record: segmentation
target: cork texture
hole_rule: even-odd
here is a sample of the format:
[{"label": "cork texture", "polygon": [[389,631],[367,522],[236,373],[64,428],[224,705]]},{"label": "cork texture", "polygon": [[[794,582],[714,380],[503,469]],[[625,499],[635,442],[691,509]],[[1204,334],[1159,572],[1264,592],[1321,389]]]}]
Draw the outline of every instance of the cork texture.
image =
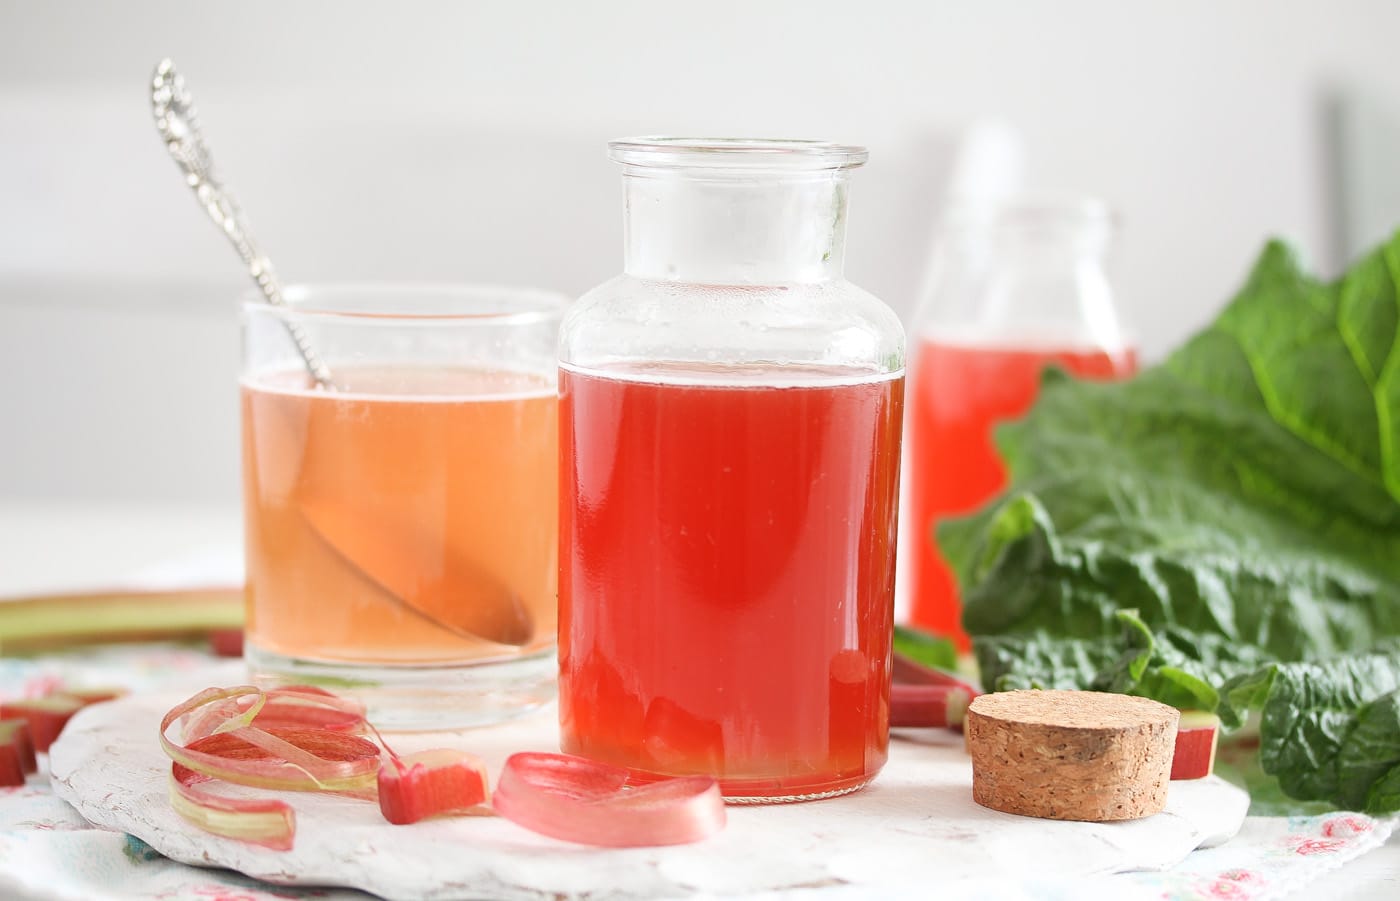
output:
[{"label": "cork texture", "polygon": [[966,739],[973,766],[973,798],[979,805],[1008,813],[1052,819],[1098,822],[1135,819],[1158,813],[1165,807],[1179,714],[1174,708],[1143,698],[1101,692],[1024,690],[981,695],[970,704],[966,724]]}]

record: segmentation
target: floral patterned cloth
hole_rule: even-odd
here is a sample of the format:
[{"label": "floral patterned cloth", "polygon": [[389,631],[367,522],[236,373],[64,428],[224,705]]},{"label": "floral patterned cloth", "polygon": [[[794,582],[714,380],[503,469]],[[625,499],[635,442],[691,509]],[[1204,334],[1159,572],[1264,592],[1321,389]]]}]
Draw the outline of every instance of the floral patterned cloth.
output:
[{"label": "floral patterned cloth", "polygon": [[1285,897],[1316,877],[1384,844],[1397,822],[1394,818],[1382,820],[1352,813],[1336,813],[1309,817],[1250,817],[1236,838],[1222,846],[1193,852],[1184,863],[1167,872],[1148,874],[1132,874],[1133,882],[1152,888],[1160,899],[1220,899],[1260,901]]},{"label": "floral patterned cloth", "polygon": [[[260,901],[307,898],[362,899],[369,896],[341,889],[310,890],[273,886],[224,870],[192,868],[165,859],[136,838],[93,828],[52,793],[41,774],[21,788],[0,789],[0,897],[23,899],[207,899],[211,901]],[[1165,872],[1121,874],[1067,882],[1006,881],[939,887],[942,898],[998,898],[1229,899],[1233,901],[1264,901],[1299,892],[1311,879],[1385,843],[1397,821],[1347,813],[1295,818],[1249,818],[1238,836],[1220,847],[1196,851],[1181,864]],[[236,684],[245,677],[238,661],[219,660],[196,648],[167,645],[138,645],[84,650],[33,658],[0,659],[0,700],[43,695],[60,686],[117,687],[139,692],[182,685]],[[859,895],[854,885],[819,896]]]}]

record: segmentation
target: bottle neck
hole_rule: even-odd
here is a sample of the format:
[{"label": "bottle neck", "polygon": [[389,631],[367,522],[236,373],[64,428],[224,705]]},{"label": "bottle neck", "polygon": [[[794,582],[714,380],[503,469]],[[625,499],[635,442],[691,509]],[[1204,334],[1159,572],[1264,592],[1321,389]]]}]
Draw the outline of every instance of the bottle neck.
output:
[{"label": "bottle neck", "polygon": [[661,174],[636,170],[624,174],[625,212],[624,221],[625,273],[638,278],[702,284],[761,285],[819,282],[840,278],[843,274],[848,183],[845,171],[823,171],[785,176],[761,175],[700,175],[681,171]]},{"label": "bottle neck", "polygon": [[1126,340],[1115,306],[1106,264],[1113,224],[1109,212],[1094,201],[1010,205],[984,220],[962,220],[945,229],[933,260],[918,319],[920,329],[957,336],[1018,342],[1023,340],[1118,349]]},{"label": "bottle neck", "polygon": [[1055,346],[1121,350],[1130,342],[1117,311],[1106,266],[1108,230],[1095,225],[1082,229],[997,229],[946,236],[934,257],[918,319],[918,329],[957,340],[997,340],[1012,346]]}]

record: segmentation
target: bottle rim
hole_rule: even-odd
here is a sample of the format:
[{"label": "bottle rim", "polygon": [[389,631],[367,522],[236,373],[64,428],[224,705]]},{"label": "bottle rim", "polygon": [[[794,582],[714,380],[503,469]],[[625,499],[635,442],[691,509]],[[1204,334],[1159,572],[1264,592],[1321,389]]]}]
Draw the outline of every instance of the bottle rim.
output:
[{"label": "bottle rim", "polygon": [[609,158],[626,166],[648,169],[698,169],[746,172],[812,172],[853,169],[864,165],[868,158],[868,150],[861,146],[813,140],[766,138],[714,138],[658,136],[640,136],[615,140],[608,143]]}]

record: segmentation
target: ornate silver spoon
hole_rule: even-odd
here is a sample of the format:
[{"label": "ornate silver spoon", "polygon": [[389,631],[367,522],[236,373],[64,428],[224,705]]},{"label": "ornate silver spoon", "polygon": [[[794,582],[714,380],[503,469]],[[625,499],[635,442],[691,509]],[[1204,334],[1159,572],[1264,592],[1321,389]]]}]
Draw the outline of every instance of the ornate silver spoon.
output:
[{"label": "ornate silver spoon", "polygon": [[[151,94],[155,123],[169,153],[180,168],[202,207],[234,246],[266,301],[278,307],[287,307],[280,285],[270,262],[253,241],[247,220],[227,187],[216,175],[211,155],[197,124],[196,110],[183,78],[176,70],[172,61],[167,58],[158,63],[152,78]],[[311,376],[323,387],[334,389],[330,371],[314,351],[304,331],[297,322],[287,321],[286,326]]]},{"label": "ornate silver spoon", "polygon": [[[379,527],[378,518],[362,510],[331,508],[330,514],[302,500],[302,512],[313,531],[392,598],[448,631],[505,645],[523,646],[535,637],[531,616],[518,596],[483,571],[446,549],[434,582],[415,569],[414,543]],[[163,60],[156,66],[151,84],[154,119],[165,145],[204,209],[232,243],[267,302],[281,308],[287,305],[269,260],[257,248],[244,215],[226,186],[216,176],[209,150],[199,130],[192,98],[170,59]],[[303,329],[294,321],[285,323],[309,373],[321,387],[335,390],[330,371],[314,351]],[[464,595],[456,604],[444,600],[443,592],[453,586]]]}]

